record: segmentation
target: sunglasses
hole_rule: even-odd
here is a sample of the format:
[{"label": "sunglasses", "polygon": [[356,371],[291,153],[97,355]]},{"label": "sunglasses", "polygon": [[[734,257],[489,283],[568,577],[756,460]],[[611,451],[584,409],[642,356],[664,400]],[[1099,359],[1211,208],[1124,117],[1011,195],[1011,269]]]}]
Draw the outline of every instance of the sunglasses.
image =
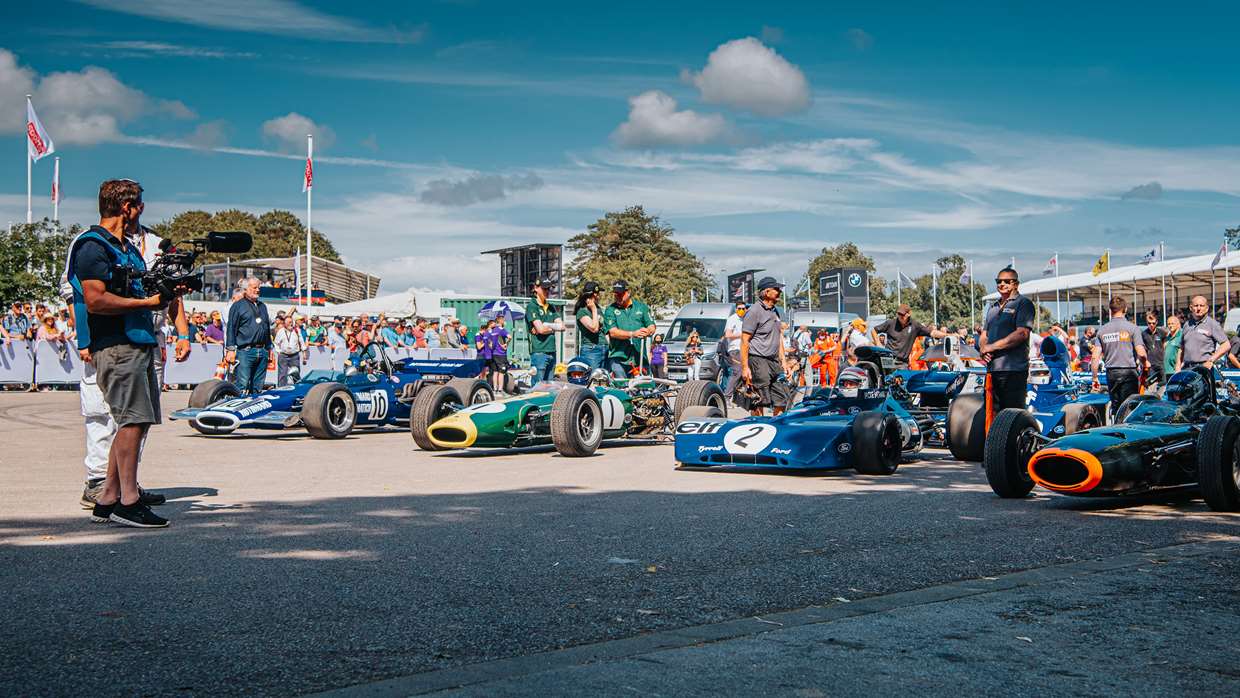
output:
[{"label": "sunglasses", "polygon": [[1015,284],[1019,282],[1015,279],[1007,279],[995,278],[995,285]]}]

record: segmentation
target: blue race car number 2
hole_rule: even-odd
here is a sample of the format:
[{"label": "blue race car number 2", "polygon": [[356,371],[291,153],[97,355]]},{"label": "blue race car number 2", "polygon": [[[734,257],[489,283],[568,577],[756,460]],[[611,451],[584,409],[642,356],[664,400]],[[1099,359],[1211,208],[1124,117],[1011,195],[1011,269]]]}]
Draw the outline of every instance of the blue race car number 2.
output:
[{"label": "blue race car number 2", "polygon": [[757,454],[767,448],[775,438],[777,430],[773,425],[748,423],[735,426],[724,434],[723,442],[726,452],[734,454]]}]

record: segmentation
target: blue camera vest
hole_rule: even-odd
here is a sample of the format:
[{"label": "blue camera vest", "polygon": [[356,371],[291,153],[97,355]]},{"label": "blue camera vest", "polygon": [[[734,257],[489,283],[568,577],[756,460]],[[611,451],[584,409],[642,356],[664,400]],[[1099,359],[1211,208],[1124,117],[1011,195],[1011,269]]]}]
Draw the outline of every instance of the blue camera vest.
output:
[{"label": "blue camera vest", "polygon": [[[124,250],[118,248],[110,232],[100,226],[93,226],[76,239],[69,254],[67,278],[73,290],[74,317],[79,319],[76,324],[78,349],[90,348],[91,340],[88,315],[81,283],[75,268],[75,253],[83,241],[94,239],[101,243],[111,256],[112,266],[128,267],[140,273],[146,271],[145,263],[139,250],[127,240],[124,241]],[[152,314],[149,310],[138,310],[123,315],[125,335],[131,343],[142,345],[156,345]],[[140,277],[136,275],[130,281],[127,297],[146,298]]]}]

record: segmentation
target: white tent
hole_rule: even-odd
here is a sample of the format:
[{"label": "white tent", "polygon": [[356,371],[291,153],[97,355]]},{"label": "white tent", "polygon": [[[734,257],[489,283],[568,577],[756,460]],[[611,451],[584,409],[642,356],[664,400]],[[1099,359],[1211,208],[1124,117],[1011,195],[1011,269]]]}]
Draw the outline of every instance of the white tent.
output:
[{"label": "white tent", "polygon": [[[1212,304],[1231,308],[1229,295],[1232,286],[1240,290],[1240,251],[1231,251],[1211,270],[1215,253],[1113,268],[1095,277],[1090,271],[1022,281],[1019,292],[1046,305],[1053,304],[1057,291],[1065,302],[1081,302],[1087,307],[1101,307],[1112,295],[1121,295],[1129,300],[1135,308],[1172,312],[1185,305],[1190,295],[1202,295],[1212,299]],[[991,301],[998,299],[998,293],[990,293],[982,300]]]}]

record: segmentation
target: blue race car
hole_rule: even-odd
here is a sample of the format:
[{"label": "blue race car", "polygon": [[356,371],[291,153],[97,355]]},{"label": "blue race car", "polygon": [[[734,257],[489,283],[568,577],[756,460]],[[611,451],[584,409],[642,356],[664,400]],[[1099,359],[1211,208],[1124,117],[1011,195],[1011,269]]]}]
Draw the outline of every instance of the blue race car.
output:
[{"label": "blue race car", "polygon": [[[1046,370],[1040,378],[1032,372],[1027,394],[1027,409],[1034,417],[1043,436],[1057,438],[1090,428],[1104,425],[1109,422],[1109,394],[1089,391],[1092,380],[1083,383],[1069,371],[1067,347],[1053,335],[1042,339],[1041,352]],[[952,401],[947,417],[947,445],[953,456],[961,461],[979,462],[983,460],[986,426],[985,394],[960,395]]]},{"label": "blue race car", "polygon": [[853,469],[864,474],[887,475],[895,472],[903,455],[915,453],[923,446],[922,425],[908,410],[908,394],[897,385],[885,386],[883,378],[895,363],[890,351],[879,347],[858,347],[859,365],[841,371],[835,387],[819,388],[790,410],[778,416],[728,419],[714,406],[686,408],[674,432],[675,459],[682,466],[692,468],[739,466],[750,468],[801,469]]},{"label": "blue race car", "polygon": [[189,406],[170,415],[171,420],[187,420],[191,427],[203,434],[212,435],[230,434],[240,428],[279,430],[303,426],[313,438],[338,439],[348,436],[356,426],[408,426],[413,401],[420,390],[426,385],[449,384],[470,405],[494,400],[491,388],[476,377],[482,372],[482,361],[477,359],[406,359],[394,364],[373,344],[373,350],[364,351],[357,368],[346,371],[314,370],[292,385],[275,388],[253,396],[240,396],[232,382],[211,379],[196,386],[190,397]]}]

